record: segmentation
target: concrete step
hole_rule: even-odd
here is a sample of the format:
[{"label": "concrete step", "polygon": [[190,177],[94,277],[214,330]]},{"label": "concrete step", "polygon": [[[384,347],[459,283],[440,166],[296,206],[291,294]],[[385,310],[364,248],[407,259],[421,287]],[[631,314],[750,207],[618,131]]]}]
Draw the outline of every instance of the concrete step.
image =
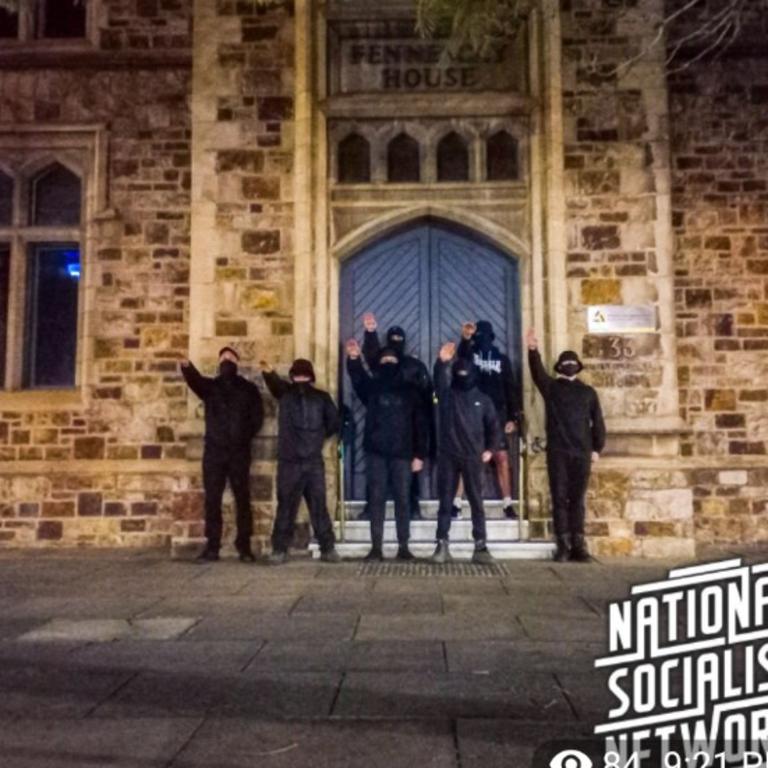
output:
[{"label": "concrete step", "polygon": [[[551,559],[554,548],[554,543],[542,541],[521,542],[505,541],[488,541],[488,548],[494,557],[501,560],[546,560]],[[337,542],[336,549],[343,558],[353,559],[364,557],[370,549],[370,542],[348,542]],[[450,548],[451,555],[457,560],[470,560],[474,549],[474,544],[470,541],[457,542],[451,541]],[[419,558],[427,558],[433,554],[435,547],[435,541],[429,542],[411,542],[409,546],[412,553]],[[397,544],[393,542],[384,543],[384,557],[393,559],[397,552]],[[313,558],[319,558],[320,552],[317,544],[313,542],[308,546]]]},{"label": "concrete step", "polygon": [[[491,519],[486,520],[487,537],[488,543],[503,542],[516,542],[528,539],[528,523],[509,520]],[[423,542],[434,543],[436,532],[436,520],[424,519],[426,520],[412,520],[410,526],[411,542]],[[370,522],[353,520],[345,522],[344,531],[344,541],[351,543],[368,543],[370,539]],[[466,516],[452,521],[450,532],[451,543],[467,542],[472,544],[472,522]],[[396,526],[394,519],[386,519],[384,529],[384,543],[397,543]],[[335,525],[337,538],[341,538],[341,527],[338,521]]]}]

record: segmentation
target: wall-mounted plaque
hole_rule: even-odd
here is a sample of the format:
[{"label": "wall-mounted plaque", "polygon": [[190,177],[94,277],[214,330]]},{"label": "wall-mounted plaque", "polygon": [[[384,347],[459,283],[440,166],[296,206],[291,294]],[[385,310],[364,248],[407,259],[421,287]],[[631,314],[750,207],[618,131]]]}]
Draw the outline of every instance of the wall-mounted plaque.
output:
[{"label": "wall-mounted plaque", "polygon": [[329,27],[329,88],[331,95],[386,93],[478,91],[513,91],[521,89],[522,65],[520,42],[512,41],[501,43],[482,55],[467,46],[456,50],[444,39],[425,39],[415,33],[413,21],[395,20],[367,22],[334,22]]},{"label": "wall-mounted plaque", "polygon": [[587,320],[588,332],[592,334],[608,333],[612,334],[621,333],[640,333],[647,332],[651,333],[657,330],[657,316],[656,307],[652,305],[592,305],[587,307]]}]

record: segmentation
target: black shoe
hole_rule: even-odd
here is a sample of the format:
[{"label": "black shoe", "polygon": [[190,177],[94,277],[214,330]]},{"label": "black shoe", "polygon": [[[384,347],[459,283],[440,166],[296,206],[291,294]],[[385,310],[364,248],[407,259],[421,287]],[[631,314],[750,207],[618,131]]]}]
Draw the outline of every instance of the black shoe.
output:
[{"label": "black shoe", "polygon": [[369,552],[363,559],[366,562],[380,562],[384,560],[382,549],[379,547],[373,546]]},{"label": "black shoe", "polygon": [[575,534],[572,538],[572,545],[570,553],[570,561],[574,562],[585,563],[589,562],[593,560],[587,549],[584,536],[580,534]]},{"label": "black shoe", "polygon": [[239,553],[239,558],[240,562],[249,563],[253,563],[257,560],[251,550],[241,550]]},{"label": "black shoe", "polygon": [[420,509],[417,507],[410,511],[410,520],[419,520],[423,519]]},{"label": "black shoe", "polygon": [[495,560],[488,549],[484,540],[479,540],[475,543],[475,547],[472,558],[471,563],[481,565],[489,565],[494,564]]},{"label": "black shoe", "polygon": [[220,558],[218,549],[213,549],[210,545],[206,545],[206,546],[200,553],[196,558],[196,561],[201,562],[211,562],[218,561]]},{"label": "black shoe", "polygon": [[452,558],[449,551],[449,544],[447,539],[443,540],[438,540],[435,551],[430,559],[433,564],[442,565],[451,562]]},{"label": "black shoe", "polygon": [[566,535],[558,535],[556,538],[556,550],[553,556],[553,560],[560,563],[566,562],[570,559],[571,551],[569,537]]},{"label": "black shoe", "polygon": [[453,505],[451,509],[451,518],[454,519],[461,519],[462,515],[462,511],[460,507]]},{"label": "black shoe", "polygon": [[320,559],[322,562],[331,563],[340,563],[342,560],[342,558],[334,547],[330,547],[330,548],[326,550],[321,552]]},{"label": "black shoe", "polygon": [[362,521],[369,521],[371,520],[371,516],[369,511],[367,507],[366,507],[357,517],[356,519]]},{"label": "black shoe", "polygon": [[269,556],[267,561],[269,565],[273,566],[277,566],[282,565],[286,563],[288,559],[288,555],[287,551],[274,550]]},{"label": "black shoe", "polygon": [[399,546],[397,554],[395,559],[402,561],[411,561],[415,559],[407,544]]},{"label": "black shoe", "polygon": [[506,506],[503,511],[506,518],[513,520],[518,520],[518,515],[514,508],[515,507],[511,504]]}]

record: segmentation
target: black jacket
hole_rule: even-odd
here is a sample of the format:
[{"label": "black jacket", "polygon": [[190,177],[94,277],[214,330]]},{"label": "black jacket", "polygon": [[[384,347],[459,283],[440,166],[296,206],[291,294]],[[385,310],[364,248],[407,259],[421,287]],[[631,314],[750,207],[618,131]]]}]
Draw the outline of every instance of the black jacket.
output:
[{"label": "black jacket", "polygon": [[445,363],[438,359],[434,366],[434,381],[438,399],[438,454],[442,453],[463,458],[479,458],[484,451],[498,451],[501,443],[501,433],[497,411],[491,399],[476,387],[465,391],[451,387],[451,363]]},{"label": "black jacket", "polygon": [[348,358],[347,368],[356,394],[366,407],[366,415],[364,435],[364,448],[368,452],[394,458],[410,459],[417,458],[424,459],[426,455],[428,428],[417,389],[406,383],[401,376],[395,384],[390,386],[366,372],[360,358],[354,359]]},{"label": "black jacket", "polygon": [[236,449],[249,448],[251,441],[263,424],[263,405],[258,387],[241,376],[237,375],[230,379],[220,376],[213,378],[202,376],[192,363],[182,369],[182,373],[191,390],[205,403],[205,445],[229,450]]},{"label": "black jacket", "polygon": [[[433,387],[426,365],[417,358],[410,355],[403,355],[400,361],[402,377],[404,382],[413,386],[419,394],[421,403],[424,408],[426,417],[431,418],[433,399]],[[370,370],[375,373],[378,363],[378,357],[381,347],[377,331],[365,331],[362,348],[363,356]]]},{"label": "black jacket", "polygon": [[500,421],[504,424],[510,421],[519,422],[522,408],[520,387],[509,357],[501,352],[495,345],[485,352],[481,351],[472,341],[462,338],[457,349],[457,355],[462,358],[471,359],[474,363],[478,373],[478,388],[491,398],[496,408]]},{"label": "black jacket", "polygon": [[538,350],[529,350],[529,364],[533,380],[545,400],[546,420],[547,452],[564,453],[587,457],[593,452],[601,453],[605,444],[606,432],[603,417],[597,392],[590,386],[576,379],[572,380],[561,377],[555,378],[546,373]]},{"label": "black jacket", "polygon": [[322,449],[325,441],[339,430],[339,417],[338,410],[327,392],[317,389],[309,383],[300,384],[287,381],[274,372],[264,372],[264,380],[270,392],[279,402],[278,431],[278,457],[279,461],[296,462],[322,460]]}]

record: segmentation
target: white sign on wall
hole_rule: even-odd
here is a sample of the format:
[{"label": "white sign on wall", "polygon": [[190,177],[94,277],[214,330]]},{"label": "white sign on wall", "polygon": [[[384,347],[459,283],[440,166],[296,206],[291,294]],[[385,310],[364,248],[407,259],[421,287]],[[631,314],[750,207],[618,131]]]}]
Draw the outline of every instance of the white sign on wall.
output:
[{"label": "white sign on wall", "polygon": [[657,331],[657,318],[656,307],[652,305],[592,305],[587,307],[587,320],[588,332],[593,334],[606,333],[651,333]]}]

